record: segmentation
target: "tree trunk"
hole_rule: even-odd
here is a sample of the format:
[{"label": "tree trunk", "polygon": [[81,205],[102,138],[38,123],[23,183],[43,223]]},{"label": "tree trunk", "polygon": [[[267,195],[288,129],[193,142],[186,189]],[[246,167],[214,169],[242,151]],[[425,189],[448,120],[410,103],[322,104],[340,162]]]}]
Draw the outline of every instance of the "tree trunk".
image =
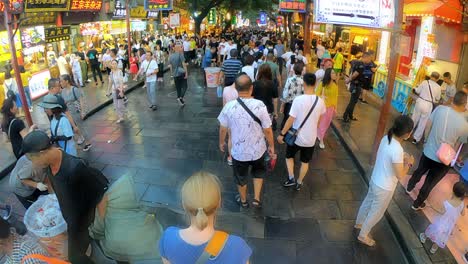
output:
[{"label": "tree trunk", "polygon": [[290,45],[289,45],[292,51],[294,51],[294,49],[293,45],[294,45],[293,41],[293,37],[292,22],[292,17],[293,13],[288,13],[287,22],[287,27],[290,35],[290,39],[289,41]]},{"label": "tree trunk", "polygon": [[204,18],[199,16],[195,20],[194,18],[195,24],[195,34],[198,36],[200,36],[201,32],[201,24]]}]

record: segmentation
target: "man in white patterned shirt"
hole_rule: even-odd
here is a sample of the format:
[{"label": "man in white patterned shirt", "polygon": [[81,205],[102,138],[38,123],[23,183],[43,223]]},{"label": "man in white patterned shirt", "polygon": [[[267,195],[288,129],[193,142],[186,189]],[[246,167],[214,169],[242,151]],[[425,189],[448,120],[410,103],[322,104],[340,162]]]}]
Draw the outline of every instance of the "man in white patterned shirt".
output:
[{"label": "man in white patterned shirt", "polygon": [[235,83],[239,96],[238,100],[234,100],[226,104],[218,117],[220,124],[220,132],[219,143],[221,152],[225,152],[225,142],[228,129],[230,130],[232,139],[232,148],[231,152],[233,163],[234,178],[237,185],[239,194],[237,195],[236,200],[244,209],[250,205],[247,201],[247,183],[249,167],[252,167],[252,173],[254,185],[254,199],[251,204],[257,208],[261,207],[261,203],[260,199],[264,176],[266,171],[265,168],[264,157],[267,150],[265,139],[268,141],[268,152],[270,156],[274,155],[274,146],[272,124],[266,107],[263,102],[252,97],[253,84],[249,77],[244,74],[237,78]]}]

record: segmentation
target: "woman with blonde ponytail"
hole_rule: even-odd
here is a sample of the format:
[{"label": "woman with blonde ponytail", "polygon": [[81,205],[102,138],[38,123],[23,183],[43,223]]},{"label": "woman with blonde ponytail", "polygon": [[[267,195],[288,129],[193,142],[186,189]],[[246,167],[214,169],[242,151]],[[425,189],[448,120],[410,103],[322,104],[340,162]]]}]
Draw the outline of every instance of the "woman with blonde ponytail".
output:
[{"label": "woman with blonde ponytail", "polygon": [[[242,238],[219,231],[214,230],[216,215],[221,203],[221,190],[219,180],[216,176],[207,172],[198,172],[186,180],[182,187],[181,193],[182,199],[182,205],[190,220],[190,226],[184,230],[177,227],[168,227],[163,234],[160,240],[160,254],[165,264],[184,264],[207,263],[240,264],[249,263],[249,259],[252,253],[251,249]],[[219,250],[212,250],[216,248]]]}]

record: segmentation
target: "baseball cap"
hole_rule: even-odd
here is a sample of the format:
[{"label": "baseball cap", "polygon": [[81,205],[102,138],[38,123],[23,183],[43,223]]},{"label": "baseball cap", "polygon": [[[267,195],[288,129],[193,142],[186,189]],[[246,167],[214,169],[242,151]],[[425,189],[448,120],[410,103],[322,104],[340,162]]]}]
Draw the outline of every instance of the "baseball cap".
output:
[{"label": "baseball cap", "polygon": [[57,96],[49,94],[45,96],[44,95],[43,101],[37,105],[46,109],[61,108],[62,108],[57,97]]},{"label": "baseball cap", "polygon": [[44,150],[49,148],[51,146],[51,142],[49,137],[44,131],[38,130],[34,130],[26,135],[23,140],[21,152],[25,154],[30,153],[37,153]]}]

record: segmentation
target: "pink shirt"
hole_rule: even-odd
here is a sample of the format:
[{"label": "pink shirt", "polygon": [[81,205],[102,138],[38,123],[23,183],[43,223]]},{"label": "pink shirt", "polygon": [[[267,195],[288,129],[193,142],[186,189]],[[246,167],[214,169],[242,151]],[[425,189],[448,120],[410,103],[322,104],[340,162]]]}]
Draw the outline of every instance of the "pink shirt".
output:
[{"label": "pink shirt", "polygon": [[223,91],[223,100],[224,104],[225,104],[233,100],[236,100],[238,97],[238,93],[236,89],[234,83],[233,85],[225,87]]}]

